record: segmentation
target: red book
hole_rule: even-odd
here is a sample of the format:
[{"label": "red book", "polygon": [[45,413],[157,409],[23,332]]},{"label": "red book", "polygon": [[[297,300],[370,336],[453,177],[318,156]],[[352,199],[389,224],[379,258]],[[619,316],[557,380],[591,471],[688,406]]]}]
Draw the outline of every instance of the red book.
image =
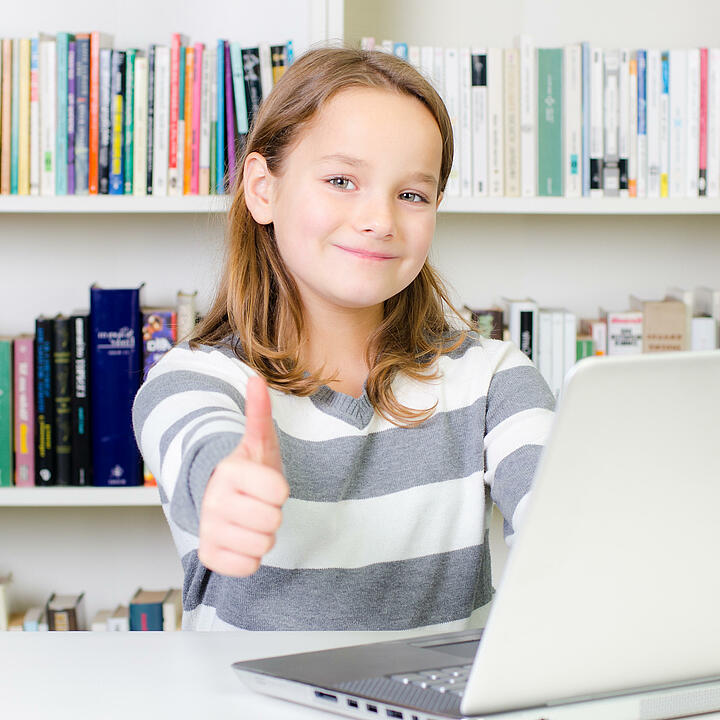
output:
[{"label": "red book", "polygon": [[168,194],[174,195],[182,194],[182,184],[183,178],[179,178],[177,145],[178,139],[179,102],[180,54],[180,47],[187,44],[187,38],[179,33],[174,33],[171,38],[170,55],[170,105],[169,130],[168,190]]},{"label": "red book", "polygon": [[191,193],[195,195],[199,194],[200,139],[201,129],[202,64],[203,60],[204,44],[200,43],[196,43],[194,48],[195,50],[195,68],[193,88],[192,138],[191,184]]},{"label": "red book", "polygon": [[35,486],[35,455],[34,422],[35,411],[34,396],[34,337],[30,335],[15,337],[13,362],[14,368],[14,439],[15,461],[15,485],[22,487]]},{"label": "red book", "polygon": [[99,107],[100,85],[100,48],[112,48],[112,36],[97,31],[90,33],[90,73],[89,104],[88,173],[88,194],[98,194],[99,190]]},{"label": "red book", "polygon": [[186,51],[185,88],[185,136],[184,157],[185,155],[183,186],[183,194],[191,194],[192,141],[193,109],[194,74],[195,68],[195,49],[189,46]]},{"label": "red book", "polygon": [[699,163],[698,196],[706,196],[707,192],[707,118],[708,96],[708,48],[700,48],[700,106],[699,129]]}]

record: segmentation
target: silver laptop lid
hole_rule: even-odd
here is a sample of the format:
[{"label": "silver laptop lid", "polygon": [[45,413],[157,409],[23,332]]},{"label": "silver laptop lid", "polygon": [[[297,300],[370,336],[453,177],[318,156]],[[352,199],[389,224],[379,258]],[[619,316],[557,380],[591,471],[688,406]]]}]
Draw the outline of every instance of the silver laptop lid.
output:
[{"label": "silver laptop lid", "polygon": [[464,714],[477,714],[531,706],[564,699],[720,675],[720,351],[586,359],[576,366],[566,382],[556,421],[538,470],[534,492],[502,578],[462,704]]}]

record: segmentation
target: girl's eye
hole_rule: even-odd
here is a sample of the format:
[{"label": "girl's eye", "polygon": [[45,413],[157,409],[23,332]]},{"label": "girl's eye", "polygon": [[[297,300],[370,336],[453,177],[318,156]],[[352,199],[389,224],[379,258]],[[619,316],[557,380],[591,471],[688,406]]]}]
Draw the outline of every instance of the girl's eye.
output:
[{"label": "girl's eye", "polygon": [[353,185],[352,181],[348,178],[343,176],[339,176],[328,179],[328,182],[334,186],[344,190],[349,189],[349,185]]},{"label": "girl's eye", "polygon": [[407,200],[414,203],[421,202],[428,203],[427,199],[421,195],[417,193],[411,192],[404,192],[400,195],[402,199]]}]

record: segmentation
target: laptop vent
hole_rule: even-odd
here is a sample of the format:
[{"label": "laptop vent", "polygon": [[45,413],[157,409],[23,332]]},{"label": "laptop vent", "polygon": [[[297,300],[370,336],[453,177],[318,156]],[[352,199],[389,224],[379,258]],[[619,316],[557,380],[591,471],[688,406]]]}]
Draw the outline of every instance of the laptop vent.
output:
[{"label": "laptop vent", "polygon": [[720,688],[713,687],[684,691],[679,691],[645,699],[641,702],[640,713],[640,720],[660,720],[664,718],[673,718],[698,714],[720,709]]},{"label": "laptop vent", "polygon": [[418,708],[428,712],[434,712],[460,715],[461,698],[453,694],[445,694],[432,690],[424,689],[411,685],[404,685],[398,682],[381,677],[341,683],[335,686],[339,689],[352,694],[360,695],[384,702]]}]

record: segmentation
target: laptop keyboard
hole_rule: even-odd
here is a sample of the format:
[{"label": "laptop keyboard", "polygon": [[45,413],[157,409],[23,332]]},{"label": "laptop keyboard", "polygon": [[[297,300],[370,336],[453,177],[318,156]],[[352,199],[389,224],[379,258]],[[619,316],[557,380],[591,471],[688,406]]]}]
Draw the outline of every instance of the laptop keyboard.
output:
[{"label": "laptop keyboard", "polygon": [[426,670],[415,673],[388,675],[389,679],[407,685],[413,685],[423,689],[430,689],[442,693],[450,693],[461,697],[465,689],[472,664],[449,667],[432,670]]}]

